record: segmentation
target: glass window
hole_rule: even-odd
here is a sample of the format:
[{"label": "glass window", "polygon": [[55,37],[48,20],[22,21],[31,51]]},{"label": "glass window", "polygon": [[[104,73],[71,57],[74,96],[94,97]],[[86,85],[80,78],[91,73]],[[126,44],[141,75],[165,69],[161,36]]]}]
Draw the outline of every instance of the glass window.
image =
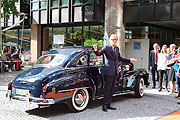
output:
[{"label": "glass window", "polygon": [[39,9],[39,3],[37,2],[33,3],[32,4],[32,10],[36,10]]},{"label": "glass window", "polygon": [[[155,0],[156,3],[160,2],[164,3],[162,2],[171,2],[171,0]],[[148,0],[151,1],[153,0]]]},{"label": "glass window", "polygon": [[[31,29],[23,29],[23,34],[22,44],[22,48],[26,51],[30,49],[30,43],[31,33]],[[19,32],[21,34],[22,33],[22,29],[20,29]],[[18,42],[21,43],[21,40]],[[22,37],[21,35],[20,35],[21,39]]]},{"label": "glass window", "polygon": [[135,1],[130,1],[126,2],[126,5],[138,5],[138,0],[133,0]]},{"label": "glass window", "polygon": [[43,1],[41,1],[41,8],[47,8],[47,0]]},{"label": "glass window", "polygon": [[83,0],[74,0],[74,3],[75,5],[82,4]]},{"label": "glass window", "polygon": [[90,65],[93,65],[91,66],[96,65],[103,65],[103,56],[102,55],[100,56],[96,56],[95,53],[91,53],[90,56]]},{"label": "glass window", "polygon": [[58,0],[52,0],[52,7],[57,7],[58,5]]},{"label": "glass window", "polygon": [[84,41],[85,39],[84,45],[87,46],[92,46],[93,44],[97,44],[99,46],[103,47],[103,40],[104,34],[104,30],[103,26],[89,26],[91,27],[87,26],[84,26],[84,33],[83,31],[84,35]]},{"label": "glass window", "polygon": [[94,1],[92,0],[85,0],[85,3],[92,3]]},{"label": "glass window", "polygon": [[74,27],[73,37],[74,43],[74,45],[79,46],[81,46],[82,34],[82,27]]},{"label": "glass window", "polygon": [[101,4],[101,0],[96,0],[97,5],[98,4]]},{"label": "glass window", "polygon": [[94,38],[98,40],[102,40],[104,35],[104,28],[101,26],[90,26],[90,38]]},{"label": "glass window", "polygon": [[141,3],[154,3],[154,0],[141,0]]},{"label": "glass window", "polygon": [[147,39],[148,37],[148,31],[149,33],[148,28],[147,26],[140,26],[138,27],[129,27],[126,32],[126,38],[129,39]]},{"label": "glass window", "polygon": [[62,6],[68,6],[69,2],[69,0],[62,0]]},{"label": "glass window", "polygon": [[90,38],[90,33],[89,26],[84,26],[83,36],[85,40]]},{"label": "glass window", "polygon": [[84,55],[81,57],[80,58],[77,62],[76,65],[79,66],[83,66],[87,65],[87,55]]},{"label": "glass window", "polygon": [[66,57],[67,56],[63,55],[59,54],[61,55],[49,55],[43,56],[36,62],[36,66],[38,64],[42,64],[55,65],[60,65],[65,61]]},{"label": "glass window", "polygon": [[[23,0],[24,3],[30,5],[30,0]],[[33,1],[34,1],[35,0],[33,0]]]},{"label": "glass window", "polygon": [[67,27],[67,38],[66,36],[65,42],[66,46],[74,46],[73,35],[72,27]]},{"label": "glass window", "polygon": [[18,41],[18,31],[16,30],[8,30],[7,29],[6,34],[10,36],[6,36],[4,42],[4,43],[8,42],[12,42],[17,43]]}]

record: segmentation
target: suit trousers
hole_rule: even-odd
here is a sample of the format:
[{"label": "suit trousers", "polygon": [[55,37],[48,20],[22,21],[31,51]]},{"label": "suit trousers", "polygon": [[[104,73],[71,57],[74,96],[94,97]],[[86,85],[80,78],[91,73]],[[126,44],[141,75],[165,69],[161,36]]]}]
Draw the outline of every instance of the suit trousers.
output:
[{"label": "suit trousers", "polygon": [[116,74],[113,76],[109,76],[105,75],[104,80],[105,80],[104,95],[103,102],[103,106],[106,107],[110,106],[111,100],[112,102],[112,97],[115,89],[116,79]]},{"label": "suit trousers", "polygon": [[160,77],[159,88],[162,89],[163,77],[165,73],[166,86],[166,89],[168,87],[168,83],[167,74],[165,70],[159,70],[160,74]]},{"label": "suit trousers", "polygon": [[157,70],[157,65],[156,65],[153,67],[151,73],[152,71],[152,75],[153,87],[157,86],[156,85],[155,74],[156,71],[157,75],[157,81],[159,81],[159,72]]}]

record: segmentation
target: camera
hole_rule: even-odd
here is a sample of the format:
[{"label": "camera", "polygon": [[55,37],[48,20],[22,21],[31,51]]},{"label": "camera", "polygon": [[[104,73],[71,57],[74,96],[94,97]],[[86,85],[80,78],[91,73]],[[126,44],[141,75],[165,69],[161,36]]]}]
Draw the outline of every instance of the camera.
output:
[{"label": "camera", "polygon": [[174,50],[174,53],[177,54],[178,50],[176,50],[178,49]]}]

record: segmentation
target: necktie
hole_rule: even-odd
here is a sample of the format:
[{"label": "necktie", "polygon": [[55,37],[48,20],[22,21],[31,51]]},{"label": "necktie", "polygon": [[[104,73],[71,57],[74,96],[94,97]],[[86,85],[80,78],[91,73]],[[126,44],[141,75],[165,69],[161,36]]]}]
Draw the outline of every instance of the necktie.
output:
[{"label": "necktie", "polygon": [[157,65],[158,57],[158,51],[156,51],[155,54],[155,62]]},{"label": "necktie", "polygon": [[113,53],[114,51],[114,47],[112,47]]}]

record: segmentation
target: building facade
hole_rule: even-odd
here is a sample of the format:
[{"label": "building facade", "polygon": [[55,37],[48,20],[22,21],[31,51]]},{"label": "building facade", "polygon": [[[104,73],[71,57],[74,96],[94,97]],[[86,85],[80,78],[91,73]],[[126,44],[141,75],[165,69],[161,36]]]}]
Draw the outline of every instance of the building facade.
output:
[{"label": "building facade", "polygon": [[[46,51],[50,49],[54,43],[54,35],[63,35],[64,39],[64,43],[60,46],[83,46],[86,40],[103,40],[104,35],[105,13],[105,3],[112,0],[20,0],[19,6],[27,6],[25,7],[20,7],[20,12],[26,12],[28,17],[25,24],[24,29],[30,32],[25,32],[27,37],[30,41],[29,45],[31,50],[32,56],[32,60],[35,61],[41,55]],[[179,33],[180,25],[180,14],[178,14],[180,11],[180,0],[135,0],[137,1],[124,2],[123,11],[123,22],[125,26],[125,35],[127,46],[130,42],[139,40],[146,41],[142,43],[147,43],[148,50],[152,50],[152,45],[156,42],[161,45],[174,43],[178,46],[180,46],[180,31]],[[15,28],[20,28],[18,29],[13,29],[16,35],[20,37],[22,32],[22,24]],[[14,19],[7,20],[12,21],[10,25],[7,21],[6,25],[4,22],[4,27],[9,26],[14,23],[16,19],[12,17]],[[134,45],[139,45],[139,43],[135,42]],[[127,47],[125,51],[130,50]],[[8,41],[5,38],[4,41]]]},{"label": "building facade", "polygon": [[180,18],[180,13],[179,15],[180,9],[180,0],[138,0],[140,1],[127,2],[125,3],[124,8],[124,22],[126,25],[126,38],[129,39],[150,39],[150,48],[148,49],[152,49],[152,45],[156,42],[160,44],[161,46],[164,44],[170,45],[168,44],[174,43],[178,46],[180,46]]}]

